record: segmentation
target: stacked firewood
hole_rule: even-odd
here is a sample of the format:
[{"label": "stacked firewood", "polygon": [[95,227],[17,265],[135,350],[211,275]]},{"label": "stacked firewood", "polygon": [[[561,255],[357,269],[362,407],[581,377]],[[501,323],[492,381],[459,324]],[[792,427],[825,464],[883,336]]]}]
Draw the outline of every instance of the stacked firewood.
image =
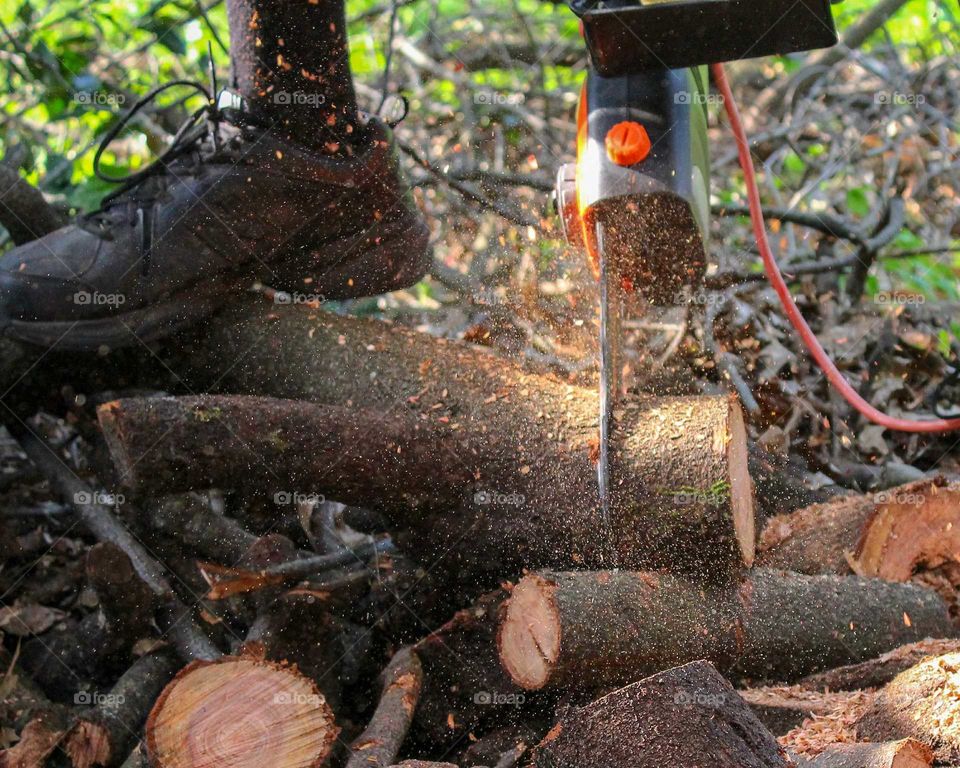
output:
[{"label": "stacked firewood", "polygon": [[[56,450],[24,428],[17,436],[26,455],[72,505],[97,544],[86,555],[86,578],[98,601],[88,619],[27,640],[18,651],[3,708],[20,740],[0,755],[0,766],[342,766],[527,766],[552,768],[924,766],[960,760],[960,642],[951,616],[952,582],[930,575],[960,560],[960,488],[937,476],[874,494],[823,497],[792,483],[784,467],[751,446],[739,404],[728,396],[633,397],[618,410],[613,444],[615,488],[609,518],[602,515],[595,487],[597,391],[520,367],[488,352],[383,323],[329,314],[306,306],[237,304],[213,318],[199,335],[150,353],[177,373],[187,395],[128,396],[103,402],[96,413],[109,459],[111,498],[66,470]],[[110,371],[75,368],[92,394]],[[109,686],[78,703],[91,681]],[[109,500],[121,491],[126,501],[119,510]]]}]

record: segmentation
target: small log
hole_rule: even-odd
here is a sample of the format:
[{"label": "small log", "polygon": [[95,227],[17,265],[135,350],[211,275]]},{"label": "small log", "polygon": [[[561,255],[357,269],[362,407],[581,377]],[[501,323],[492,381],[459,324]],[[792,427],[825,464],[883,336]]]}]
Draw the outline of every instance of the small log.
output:
[{"label": "small log", "polygon": [[913,738],[932,748],[938,762],[953,763],[960,759],[960,673],[960,653],[952,653],[928,659],[899,674],[875,695],[856,724],[859,737],[873,741],[881,741]]},{"label": "small log", "polygon": [[332,712],[314,684],[294,668],[250,656],[226,656],[214,661],[196,661],[184,668],[166,687],[151,711],[146,726],[146,740],[149,758],[154,768],[218,768],[229,765],[235,768],[262,768],[267,765],[288,768],[313,768],[322,764],[329,754],[339,732]]},{"label": "small log", "polygon": [[804,768],[928,768],[932,765],[933,753],[927,746],[913,739],[905,739],[900,741],[876,743],[839,744],[828,747],[815,758],[803,764]]},{"label": "small log", "polygon": [[[282,434],[292,445],[274,441],[262,456],[280,460],[273,467],[324,469],[336,500],[391,513],[398,528],[414,527],[420,543],[410,551],[442,553],[459,543],[457,568],[489,573],[488,584],[526,565],[611,564],[596,485],[598,392],[593,387],[576,387],[551,376],[533,373],[478,348],[442,340],[391,325],[298,308],[240,304],[208,322],[186,359],[172,365],[177,371],[188,369],[191,388],[302,399],[342,409],[298,413],[299,404],[272,426],[301,425]],[[737,403],[723,396],[631,400],[618,409],[613,443],[615,490],[612,538],[620,566],[681,569],[710,580],[727,577],[753,561],[754,515],[742,413]],[[232,459],[241,473],[228,473],[230,482],[263,464],[243,449],[231,459],[222,440],[236,453],[237,441],[215,422],[204,429],[190,409],[162,399],[162,405],[104,405],[105,432],[114,433],[113,454],[127,467],[141,455],[155,467],[176,458],[184,474],[181,482],[167,468],[156,478],[136,465],[134,485],[206,484]],[[222,420],[261,451],[273,415],[235,405],[222,411]],[[219,456],[212,460],[178,453],[175,446],[193,444],[198,430],[217,437],[202,444]],[[162,419],[178,433],[163,437],[158,459],[146,449],[159,435],[146,425]],[[245,355],[228,367],[219,364],[226,349],[245,349]],[[351,467],[321,465],[322,455],[341,458]],[[375,432],[381,440],[358,439]]]},{"label": "small log", "polygon": [[532,753],[532,765],[536,768],[664,768],[703,768],[786,768],[789,764],[774,738],[725,679],[708,662],[698,661],[667,670],[615,691],[584,707],[571,707]]},{"label": "small log", "polygon": [[929,657],[960,652],[960,640],[948,639],[926,639],[896,648],[876,658],[855,664],[836,667],[801,679],[797,684],[809,690],[820,690],[843,691],[881,687],[890,681],[900,673]]},{"label": "small log", "polygon": [[933,592],[916,586],[854,577],[810,576],[756,568],[737,590],[707,591],[697,585],[669,575],[637,572],[540,572],[523,578],[512,591],[498,635],[499,659],[515,684],[527,689],[616,685],[629,681],[662,667],[705,657],[724,669],[751,678],[787,680],[836,664],[862,660],[919,638],[953,632],[944,602]]},{"label": "small log", "polygon": [[426,745],[451,747],[472,733],[492,725],[499,726],[522,713],[528,714],[527,700],[531,696],[512,681],[500,663],[495,642],[501,607],[508,594],[503,588],[482,596],[471,606],[456,613],[448,622],[416,644],[415,648],[425,670],[424,688],[414,721],[414,733],[416,740]]},{"label": "small log", "polygon": [[144,512],[152,528],[178,538],[203,557],[215,562],[233,565],[239,561],[256,541],[257,537],[247,531],[235,521],[212,510],[208,501],[202,494],[188,493],[166,496],[146,506]]},{"label": "small log", "polygon": [[769,519],[763,531],[759,546],[758,564],[765,566],[788,569],[810,574],[842,574],[853,573],[896,581],[907,581],[918,568],[934,568],[949,560],[956,560],[960,545],[960,484],[948,485],[943,477],[917,481],[872,494],[847,496]]},{"label": "small log", "polygon": [[397,757],[408,732],[420,696],[423,679],[423,671],[419,659],[409,646],[397,652],[383,674],[383,689],[380,701],[366,729],[350,746],[351,755],[346,764],[346,768],[387,768]]},{"label": "small log", "polygon": [[136,740],[136,735],[161,691],[182,665],[172,654],[160,652],[147,655],[136,661],[105,696],[97,696],[93,702],[94,706],[76,719],[64,742],[63,749],[70,758],[74,768],[91,768],[95,766],[116,766],[128,756]]}]

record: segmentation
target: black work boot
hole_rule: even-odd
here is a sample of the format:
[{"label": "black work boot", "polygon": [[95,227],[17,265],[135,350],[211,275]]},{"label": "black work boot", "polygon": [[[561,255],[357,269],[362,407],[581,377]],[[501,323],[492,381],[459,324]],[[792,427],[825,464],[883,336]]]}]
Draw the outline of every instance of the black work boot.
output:
[{"label": "black work boot", "polygon": [[264,128],[239,128],[228,123],[225,113],[215,112],[216,121],[196,125],[148,172],[135,176],[95,212],[80,217],[77,222],[10,251],[0,259],[0,323],[7,335],[26,342],[75,349],[124,346],[154,339],[201,318],[257,280],[278,289],[332,299],[371,295],[411,285],[423,275],[428,265],[428,230],[399,176],[388,128],[374,119],[362,128],[364,138],[351,157],[325,155],[279,140]]},{"label": "black work boot", "polygon": [[[287,0],[227,0],[232,21],[287,46],[333,45],[323,75],[298,70],[280,58],[281,74],[268,79],[263,61],[249,61],[252,52],[266,47],[251,37],[236,46],[244,64],[234,59],[235,78],[255,97],[223,95],[218,105],[200,84],[188,83],[206,95],[209,101],[178,133],[171,147],[150,167],[128,178],[95,212],[78,217],[77,222],[10,251],[0,258],[0,332],[22,341],[74,350],[124,346],[154,339],[199,320],[257,280],[285,292],[322,300],[367,296],[412,285],[425,273],[429,260],[427,228],[400,175],[389,128],[377,119],[364,119],[356,110],[345,56],[341,1],[326,0],[304,5],[296,18]],[[170,83],[145,96],[105,138],[98,155],[136,111],[166,88],[185,83]],[[294,38],[295,29],[313,12],[314,37]],[[290,39],[278,38],[277,27]]]}]

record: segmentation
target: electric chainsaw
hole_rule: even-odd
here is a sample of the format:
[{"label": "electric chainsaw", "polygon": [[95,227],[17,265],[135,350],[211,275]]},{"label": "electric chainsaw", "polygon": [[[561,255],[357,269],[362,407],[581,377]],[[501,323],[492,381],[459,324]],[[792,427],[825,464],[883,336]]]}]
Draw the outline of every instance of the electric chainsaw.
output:
[{"label": "electric chainsaw", "polygon": [[838,41],[828,0],[569,0],[578,17],[589,54],[589,67],[577,108],[576,162],[559,168],[554,198],[564,234],[570,243],[584,250],[600,288],[600,402],[598,480],[603,517],[609,531],[611,488],[610,436],[614,405],[622,393],[621,323],[625,296],[633,293],[652,305],[680,305],[700,287],[706,270],[709,212],[709,156],[707,136],[707,64],[829,47]]}]

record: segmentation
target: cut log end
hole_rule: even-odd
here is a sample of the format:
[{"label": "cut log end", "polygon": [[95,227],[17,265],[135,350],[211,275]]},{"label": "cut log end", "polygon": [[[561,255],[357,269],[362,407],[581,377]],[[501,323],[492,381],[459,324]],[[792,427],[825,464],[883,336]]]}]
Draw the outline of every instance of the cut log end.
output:
[{"label": "cut log end", "polygon": [[747,433],[742,410],[737,402],[731,398],[728,423],[729,432],[727,447],[728,464],[730,474],[731,504],[735,534],[743,557],[744,564],[748,567],[753,565],[756,552],[756,526],[753,488],[748,466],[749,459],[748,452]]},{"label": "cut log end", "polygon": [[327,758],[338,732],[331,710],[313,682],[291,667],[245,656],[222,658],[212,662],[195,662],[182,670],[166,688],[155,705],[147,723],[147,745],[152,764],[160,768],[212,768],[228,765],[238,768],[261,768],[266,765],[288,768],[316,768]]},{"label": "cut log end", "polygon": [[954,558],[960,546],[960,486],[941,487],[935,482],[925,481],[916,485],[877,494],[885,500],[878,507],[874,518],[864,534],[857,559],[858,572],[895,581],[907,581],[919,567],[936,567]]},{"label": "cut log end", "polygon": [[507,605],[505,618],[500,627],[498,643],[502,665],[515,683],[526,690],[536,690],[542,688],[549,680],[551,672],[559,657],[561,637],[561,621],[555,597],[556,585],[535,574],[522,579],[514,588]]}]

